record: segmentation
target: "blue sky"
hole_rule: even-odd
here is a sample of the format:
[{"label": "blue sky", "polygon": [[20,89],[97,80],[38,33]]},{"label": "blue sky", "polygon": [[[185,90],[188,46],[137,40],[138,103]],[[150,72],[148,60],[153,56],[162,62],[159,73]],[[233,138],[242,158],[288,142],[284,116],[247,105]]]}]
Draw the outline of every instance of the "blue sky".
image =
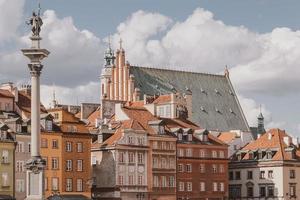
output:
[{"label": "blue sky", "polygon": [[[211,73],[222,73],[225,65],[229,65],[232,82],[240,96],[240,100],[249,122],[254,125],[261,103],[268,127],[279,127],[287,130],[293,134],[300,135],[300,120],[298,114],[300,107],[300,92],[299,88],[300,80],[300,45],[299,0],[197,0],[182,1],[176,0],[112,0],[108,1],[96,0],[41,0],[44,23],[42,32],[43,44],[52,52],[45,62],[42,78],[42,99],[46,107],[51,98],[49,94],[55,86],[58,100],[62,103],[75,103],[83,101],[90,101],[97,102],[99,98],[99,77],[103,60],[103,52],[106,47],[104,40],[112,34],[113,47],[116,47],[119,37],[123,38],[128,60],[132,63],[144,66],[157,66]],[[5,0],[0,6],[0,18],[9,20],[0,20],[0,82],[13,81],[19,84],[29,82],[28,72],[26,68],[27,61],[21,56],[20,49],[28,45],[28,38],[29,28],[24,22],[31,14],[32,10],[37,8],[37,0]]]},{"label": "blue sky", "polygon": [[[87,29],[98,34],[100,36],[105,36],[114,33],[117,25],[123,21],[132,13],[140,9],[151,12],[157,12],[171,17],[172,19],[182,21],[197,7],[201,7],[213,12],[216,18],[221,20],[227,24],[238,26],[244,26],[254,31],[261,32],[268,32],[277,27],[289,27],[293,29],[299,29],[300,25],[299,21],[300,15],[299,11],[300,5],[300,1],[296,0],[228,0],[223,1],[219,0],[189,0],[187,1],[173,0],[111,0],[107,1],[103,0],[89,0],[85,1],[79,0],[65,1],[59,0],[39,0],[42,4],[43,9],[54,9],[60,17],[72,16],[78,27]],[[31,11],[36,5],[37,0],[27,0],[25,9],[28,16]]]}]

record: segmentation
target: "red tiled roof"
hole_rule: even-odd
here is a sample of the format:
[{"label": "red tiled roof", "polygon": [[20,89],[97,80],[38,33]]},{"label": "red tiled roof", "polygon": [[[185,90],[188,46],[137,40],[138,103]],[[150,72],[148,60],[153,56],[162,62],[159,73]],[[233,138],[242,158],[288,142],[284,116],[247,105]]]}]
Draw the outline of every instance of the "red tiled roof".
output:
[{"label": "red tiled roof", "polygon": [[157,97],[153,102],[154,103],[167,103],[171,101],[171,95],[161,95]]},{"label": "red tiled roof", "polygon": [[[19,91],[18,94],[18,102],[16,103],[17,105],[22,111],[30,113],[31,111],[31,97],[23,91]],[[44,106],[41,103],[40,107],[41,105],[41,112],[43,113],[47,113],[47,112]]]},{"label": "red tiled roof", "polygon": [[223,132],[218,135],[218,139],[226,143],[228,143],[235,139],[236,137],[236,133],[234,132]]},{"label": "red tiled roof", "polygon": [[[241,151],[255,151],[259,149],[277,149],[276,153],[273,157],[272,160],[290,160],[291,156],[285,151],[285,148],[289,147],[284,141],[284,137],[287,137],[290,143],[291,146],[292,144],[292,137],[288,135],[285,131],[278,129],[271,129],[268,131],[255,141],[251,142],[243,148],[242,149]],[[296,150],[296,155],[300,156],[300,149],[298,146]],[[246,153],[246,155],[242,158],[244,159],[248,159],[249,157],[248,153]]]}]

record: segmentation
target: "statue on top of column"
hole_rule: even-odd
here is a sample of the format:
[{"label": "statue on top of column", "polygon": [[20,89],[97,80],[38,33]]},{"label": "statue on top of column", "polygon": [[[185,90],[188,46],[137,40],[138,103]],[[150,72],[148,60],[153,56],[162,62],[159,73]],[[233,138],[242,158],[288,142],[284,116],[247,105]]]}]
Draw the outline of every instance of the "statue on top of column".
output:
[{"label": "statue on top of column", "polygon": [[43,22],[40,16],[40,7],[39,10],[38,15],[34,12],[33,12],[31,17],[27,23],[29,25],[31,25],[32,36],[39,37],[40,31],[41,31],[41,27],[43,24]]}]

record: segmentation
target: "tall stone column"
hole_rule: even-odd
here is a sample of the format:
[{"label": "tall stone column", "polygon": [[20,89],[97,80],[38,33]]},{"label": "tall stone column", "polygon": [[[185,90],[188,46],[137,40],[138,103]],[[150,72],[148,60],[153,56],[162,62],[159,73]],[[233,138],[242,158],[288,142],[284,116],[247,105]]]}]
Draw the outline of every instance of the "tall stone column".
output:
[{"label": "tall stone column", "polygon": [[26,165],[27,171],[27,189],[26,194],[28,200],[40,200],[44,199],[44,176],[45,160],[42,159],[40,153],[40,77],[43,66],[41,62],[44,58],[48,56],[50,52],[48,50],[40,48],[40,42],[42,38],[39,35],[40,29],[41,31],[42,21],[39,14],[37,16],[34,12],[29,22],[32,26],[32,35],[30,38],[32,42],[31,48],[25,49],[21,49],[24,55],[29,58],[30,62],[28,65],[31,77],[31,89],[32,87],[31,96],[31,159],[27,161]]}]

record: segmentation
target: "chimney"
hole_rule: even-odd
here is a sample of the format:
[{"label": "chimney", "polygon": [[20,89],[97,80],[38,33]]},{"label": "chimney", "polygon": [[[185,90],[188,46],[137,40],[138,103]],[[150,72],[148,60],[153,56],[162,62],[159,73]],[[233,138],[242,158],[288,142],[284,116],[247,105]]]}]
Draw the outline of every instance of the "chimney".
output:
[{"label": "chimney", "polygon": [[186,88],[186,92],[184,96],[186,102],[186,106],[188,111],[188,118],[189,120],[192,116],[192,91],[188,88]]},{"label": "chimney", "polygon": [[268,133],[268,140],[271,140],[272,138],[272,133]]}]

